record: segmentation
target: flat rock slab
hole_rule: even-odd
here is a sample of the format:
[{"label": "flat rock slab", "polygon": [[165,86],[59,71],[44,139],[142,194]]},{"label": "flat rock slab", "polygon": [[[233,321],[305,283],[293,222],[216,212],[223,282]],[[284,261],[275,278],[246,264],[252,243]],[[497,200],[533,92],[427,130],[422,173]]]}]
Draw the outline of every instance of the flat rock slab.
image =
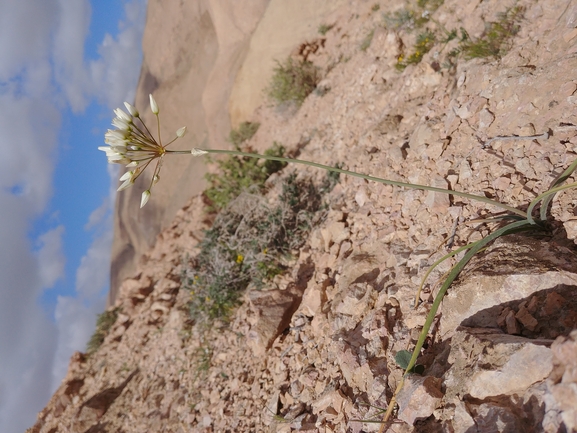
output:
[{"label": "flat rock slab", "polygon": [[[532,294],[539,294],[553,304],[554,292],[569,292],[577,288],[577,259],[567,248],[533,238],[518,236],[509,236],[497,241],[483,254],[471,261],[465,271],[459,276],[460,282],[450,287],[441,307],[442,315],[440,331],[443,338],[449,337],[459,325],[475,327],[498,327],[497,319],[509,302],[527,299],[529,305]],[[539,326],[524,311],[515,311],[516,319],[534,330]],[[518,329],[509,322],[511,333],[521,333],[522,327]],[[542,319],[547,315],[545,309],[540,308]],[[552,305],[549,314],[554,314]],[[475,316],[474,324],[469,319]],[[563,300],[567,296],[559,295]]]}]

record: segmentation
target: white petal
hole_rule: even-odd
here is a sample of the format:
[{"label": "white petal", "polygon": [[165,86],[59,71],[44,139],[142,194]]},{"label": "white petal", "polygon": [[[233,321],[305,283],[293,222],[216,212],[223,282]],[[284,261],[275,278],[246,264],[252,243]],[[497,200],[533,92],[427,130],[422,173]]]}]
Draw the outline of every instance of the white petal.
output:
[{"label": "white petal", "polygon": [[130,179],[133,175],[134,173],[131,171],[126,171],[119,179],[119,181],[125,181],[126,179]]},{"label": "white petal", "polygon": [[119,118],[126,121],[127,122],[132,122],[132,117],[119,108],[118,108],[114,110],[114,112],[118,118]]},{"label": "white petal", "polygon": [[121,191],[126,189],[133,185],[132,179],[128,179],[124,181],[125,182],[121,184],[117,190],[117,191]]},{"label": "white petal", "polygon": [[142,193],[141,202],[140,208],[144,207],[148,201],[150,197],[151,194],[149,190],[147,190]]},{"label": "white petal", "polygon": [[180,138],[184,136],[187,130],[187,127],[185,126],[177,130],[176,135]]},{"label": "white petal", "polygon": [[132,105],[127,102],[124,102],[124,104],[130,115],[136,118],[140,117],[139,116],[139,113],[137,109]]},{"label": "white petal", "polygon": [[191,150],[191,154],[194,156],[200,156],[209,153],[201,149],[194,148]]},{"label": "white petal", "polygon": [[152,95],[153,94],[149,94],[151,111],[156,115],[159,113],[159,109],[157,104],[155,100]]},{"label": "white petal", "polygon": [[119,129],[118,130],[123,132],[127,132],[131,130],[131,128],[128,121],[119,117],[117,117],[112,120],[112,125]]}]

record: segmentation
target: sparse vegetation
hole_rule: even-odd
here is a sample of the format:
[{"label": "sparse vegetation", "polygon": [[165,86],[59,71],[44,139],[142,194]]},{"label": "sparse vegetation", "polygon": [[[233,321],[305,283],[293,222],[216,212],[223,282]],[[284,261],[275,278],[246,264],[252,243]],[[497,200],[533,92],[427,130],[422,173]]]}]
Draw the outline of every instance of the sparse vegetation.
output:
[{"label": "sparse vegetation", "polygon": [[522,7],[514,7],[498,15],[498,21],[487,23],[485,31],[478,40],[472,40],[464,28],[447,30],[431,17],[432,13],[442,5],[442,1],[431,1],[419,0],[417,4],[418,10],[406,8],[384,16],[385,23],[389,27],[397,29],[406,29],[410,31],[417,28],[429,27],[420,32],[411,53],[407,55],[401,54],[395,66],[400,71],[404,70],[408,65],[420,63],[424,55],[430,51],[438,41],[442,45],[441,51],[460,34],[458,45],[449,52],[443,65],[448,68],[454,67],[454,59],[460,56],[466,59],[493,57],[497,58],[502,56],[508,51],[511,37],[518,33],[520,28],[519,24],[524,11]]},{"label": "sparse vegetation", "polygon": [[382,14],[386,27],[396,29],[405,29],[409,30],[418,29],[429,23],[432,13],[436,11],[444,2],[444,0],[417,0],[416,9],[410,8],[403,8],[391,13]]},{"label": "sparse vegetation", "polygon": [[334,27],[334,24],[320,24],[318,28],[318,33],[324,36],[329,31]]},{"label": "sparse vegetation", "polygon": [[283,63],[277,62],[270,84],[266,91],[269,97],[277,104],[288,103],[292,102],[299,106],[303,103],[306,97],[315,89],[321,78],[319,68],[309,61],[297,61],[289,57]]},{"label": "sparse vegetation", "polygon": [[285,271],[287,258],[291,252],[302,246],[310,229],[322,219],[323,195],[335,185],[334,177],[327,177],[323,185],[316,185],[308,180],[299,180],[292,174],[282,179],[282,191],[277,202],[270,204],[261,194],[245,192],[240,195],[219,212],[211,229],[207,230],[204,239],[200,245],[201,251],[195,259],[185,265],[186,270],[183,275],[183,286],[193,295],[190,304],[190,317],[196,321],[206,321],[218,318],[226,319],[231,310],[236,306],[243,291],[250,283],[259,288],[279,274]]},{"label": "sparse vegetation", "polygon": [[96,326],[96,330],[87,343],[86,352],[89,355],[93,354],[99,349],[113,324],[116,322],[118,315],[119,310],[116,307],[115,309],[107,310],[97,316]]},{"label": "sparse vegetation", "polygon": [[479,39],[472,41],[465,32],[464,40],[459,45],[459,50],[465,59],[492,57],[502,57],[510,48],[510,43],[511,37],[517,34],[520,29],[519,21],[521,20],[524,10],[520,7],[515,7],[499,14],[497,22],[488,23],[484,32]]},{"label": "sparse vegetation", "polygon": [[[267,178],[272,174],[282,169],[287,164],[281,162],[268,160],[264,161],[245,157],[232,157],[216,161],[220,172],[216,174],[211,172],[205,176],[210,185],[204,192],[205,196],[208,200],[208,212],[217,212],[226,207],[228,203],[244,191],[259,192]],[[264,152],[265,155],[276,156],[284,156],[285,148],[281,144],[274,142],[272,147]],[[240,128],[235,132],[234,137],[248,137],[247,131],[255,130],[253,126],[245,126],[242,133]],[[239,151],[239,145],[235,143],[235,148]]]},{"label": "sparse vegetation", "polygon": [[374,34],[374,30],[375,29],[371,30],[363,40],[360,46],[361,51],[365,51],[370,47]]},{"label": "sparse vegetation", "polygon": [[260,123],[256,122],[245,122],[247,121],[241,123],[237,129],[232,129],[229,135],[229,140],[234,146],[239,147],[244,143],[252,138],[258,130]]},{"label": "sparse vegetation", "polygon": [[429,52],[434,45],[436,37],[434,33],[428,30],[426,30],[418,35],[416,43],[414,48],[414,52],[405,58],[401,55],[399,57],[395,66],[399,70],[404,70],[408,65],[412,64],[416,64],[420,63],[424,55]]}]

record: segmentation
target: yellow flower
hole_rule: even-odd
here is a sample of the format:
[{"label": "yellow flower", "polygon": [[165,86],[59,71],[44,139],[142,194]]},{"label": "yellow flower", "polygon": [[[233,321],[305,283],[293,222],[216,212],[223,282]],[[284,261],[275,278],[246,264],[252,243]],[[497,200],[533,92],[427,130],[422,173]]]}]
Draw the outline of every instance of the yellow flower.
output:
[{"label": "yellow flower", "polygon": [[236,263],[238,264],[242,264],[244,260],[244,256],[240,254],[238,254],[236,259]]}]

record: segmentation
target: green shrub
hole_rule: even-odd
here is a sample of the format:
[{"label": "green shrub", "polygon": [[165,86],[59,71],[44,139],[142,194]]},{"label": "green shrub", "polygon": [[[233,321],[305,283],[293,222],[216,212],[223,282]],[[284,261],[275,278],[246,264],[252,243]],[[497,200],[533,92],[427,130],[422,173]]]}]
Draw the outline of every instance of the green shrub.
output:
[{"label": "green shrub", "polygon": [[182,278],[183,287],[191,293],[190,314],[193,320],[207,323],[216,318],[226,319],[233,308],[238,305],[240,297],[248,285],[252,284],[257,288],[263,287],[265,283],[286,270],[286,256],[303,245],[312,227],[320,221],[324,215],[322,196],[335,185],[335,176],[328,178],[319,186],[308,180],[297,180],[295,175],[291,174],[282,179],[282,191],[276,202],[272,204],[261,194],[244,192],[228,204],[217,216],[211,228],[206,231],[198,256],[189,263],[185,263]]},{"label": "green shrub", "polygon": [[434,33],[429,30],[427,30],[419,34],[414,48],[414,52],[405,58],[402,55],[399,57],[395,66],[399,70],[403,70],[410,64],[416,64],[420,63],[424,55],[429,52],[434,45],[436,37]]},{"label": "green shrub", "polygon": [[228,140],[236,147],[240,147],[244,143],[252,138],[255,134],[260,126],[260,123],[254,122],[256,123],[248,122],[242,122],[236,130],[231,130]]},{"label": "green shrub", "polygon": [[277,62],[270,84],[266,91],[268,95],[275,103],[280,104],[290,102],[294,102],[299,107],[308,95],[314,90],[321,78],[319,68],[309,61],[296,61],[289,57],[284,63]]},{"label": "green shrub", "polygon": [[466,33],[464,39],[459,45],[458,51],[467,59],[491,57],[502,57],[510,48],[510,41],[513,36],[517,34],[520,28],[519,22],[522,18],[524,10],[520,7],[514,7],[500,14],[497,22],[488,23],[484,32],[480,38],[474,41],[470,39]]},{"label": "green shrub", "polygon": [[86,353],[90,355],[96,352],[102,344],[105,338],[108,334],[110,329],[117,319],[119,308],[114,309],[105,311],[97,316],[96,329],[94,333],[88,341],[86,349]]},{"label": "green shrub", "polygon": [[[258,192],[263,186],[267,178],[272,174],[282,169],[287,164],[276,161],[265,161],[244,157],[231,157],[216,161],[219,168],[219,173],[209,173],[205,177],[210,184],[204,193],[208,201],[208,212],[217,212],[227,206],[229,202],[239,195],[242,191],[249,191]],[[272,147],[264,151],[265,155],[278,156],[283,157],[286,149],[281,144],[274,142]],[[234,147],[239,150],[238,146]]]}]

